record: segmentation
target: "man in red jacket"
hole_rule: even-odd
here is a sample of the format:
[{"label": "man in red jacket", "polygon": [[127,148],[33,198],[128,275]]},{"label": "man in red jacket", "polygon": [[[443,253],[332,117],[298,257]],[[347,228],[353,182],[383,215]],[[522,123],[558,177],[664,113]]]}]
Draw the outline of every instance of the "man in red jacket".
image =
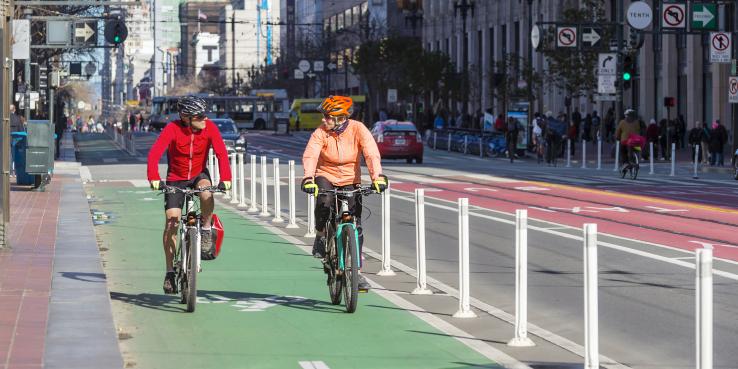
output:
[{"label": "man in red jacket", "polygon": [[[168,167],[166,180],[168,185],[181,188],[199,188],[211,186],[211,179],[206,165],[210,148],[212,147],[217,157],[221,179],[220,188],[227,190],[231,188],[231,172],[226,148],[217,126],[204,116],[208,105],[203,99],[193,96],[185,96],[178,101],[178,108],[180,119],[168,123],[152,147],[148,155],[147,176],[153,190],[159,190],[161,181],[158,170],[158,163],[165,150],[168,152]],[[176,285],[173,267],[173,257],[176,245],[177,228],[184,201],[184,193],[166,193],[165,198],[165,211],[166,219],[163,240],[167,271],[164,282],[164,292],[168,294],[176,293]],[[203,254],[210,253],[213,246],[211,232],[211,221],[214,208],[214,200],[210,192],[203,192],[199,194],[202,220],[201,250]]]}]

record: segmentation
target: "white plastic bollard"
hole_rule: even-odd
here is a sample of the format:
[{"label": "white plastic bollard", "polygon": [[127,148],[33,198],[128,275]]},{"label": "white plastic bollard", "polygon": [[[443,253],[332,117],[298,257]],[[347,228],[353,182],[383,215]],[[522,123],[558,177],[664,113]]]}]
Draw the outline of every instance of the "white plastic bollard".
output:
[{"label": "white plastic bollard", "polygon": [[238,197],[238,189],[239,185],[237,167],[237,156],[235,153],[231,155],[230,160],[232,184],[230,194],[231,199],[230,204],[239,204]]},{"label": "white plastic bollard", "polygon": [[267,156],[261,156],[260,165],[261,163],[261,211],[259,215],[263,217],[269,216],[268,207],[268,197],[267,193],[268,189],[267,168]]},{"label": "white plastic bollard", "polygon": [[433,149],[436,150],[437,148],[437,132],[434,131],[433,134]]},{"label": "white plastic bollard", "polygon": [[693,167],[694,165],[693,179],[698,179],[698,167],[699,163],[698,161],[699,155],[700,145],[695,145],[695,151],[694,162]]},{"label": "white plastic bollard", "polygon": [[484,157],[483,144],[483,136],[480,135],[479,144],[480,159]]},{"label": "white plastic bollard", "polygon": [[620,159],[620,146],[618,142],[616,140],[615,145],[615,159],[613,171],[618,171]]},{"label": "white plastic bollard", "polygon": [[654,148],[654,144],[653,142],[649,142],[649,155],[650,169],[649,174],[654,174],[654,155],[655,157]]},{"label": "white plastic bollard", "polygon": [[602,160],[601,162],[602,148],[602,140],[600,139],[598,139],[597,148],[597,170],[601,170],[601,166]]},{"label": "white plastic bollard", "polygon": [[466,134],[464,137],[464,149],[463,153],[466,154],[467,154],[468,142],[468,137]]},{"label": "white plastic bollard", "polygon": [[670,176],[675,176],[676,164],[676,144],[674,143],[672,143],[671,150],[671,171]]},{"label": "white plastic bollard", "polygon": [[243,153],[239,153],[237,156],[238,165],[239,195],[239,202],[237,206],[239,208],[246,208],[245,195],[245,189],[246,185],[245,176],[245,165],[244,161],[245,157]]},{"label": "white plastic bollard", "polygon": [[219,184],[220,180],[219,164],[219,160],[216,156],[214,159],[214,170],[212,174],[213,174],[213,184],[215,185]]},{"label": "white plastic bollard", "polygon": [[597,238],[597,224],[588,223],[583,225],[584,247],[584,292],[585,334],[585,361],[584,369],[599,369],[599,340],[598,317],[598,281]]},{"label": "white plastic bollard", "polygon": [[426,273],[425,235],[425,222],[424,189],[415,189],[415,209],[416,231],[416,259],[417,281],[417,286],[412,292],[412,294],[419,295],[428,295],[433,294],[431,290],[427,288]]},{"label": "white plastic bollard", "polygon": [[567,139],[566,156],[566,167],[571,167],[571,140],[569,139]]},{"label": "white plastic bollard", "polygon": [[450,152],[451,150],[451,134],[449,131],[448,135],[447,144],[447,152]]},{"label": "white plastic bollard", "polygon": [[307,238],[316,238],[315,223],[314,211],[315,203],[315,198],[313,194],[308,194],[308,209],[307,214],[308,218],[307,227],[307,231],[304,237]]},{"label": "white plastic bollard", "polygon": [[582,163],[581,167],[582,169],[586,169],[587,168],[586,163],[587,163],[586,158],[586,146],[587,142],[588,141],[584,140],[582,142]]},{"label": "white plastic bollard", "polygon": [[274,180],[273,184],[274,196],[274,217],[271,221],[274,223],[283,223],[284,221],[281,215],[281,183],[279,162],[279,158],[273,158],[273,176]]},{"label": "white plastic bollard", "polygon": [[713,369],[713,274],[712,268],[713,260],[713,254],[712,249],[708,248],[696,249],[696,354],[696,369]]},{"label": "white plastic bollard", "polygon": [[382,251],[381,270],[376,274],[380,276],[394,276],[395,272],[391,268],[391,241],[390,204],[391,200],[389,187],[381,194],[382,198]]},{"label": "white plastic bollard", "polygon": [[250,207],[246,210],[249,212],[258,212],[257,202],[256,179],[257,179],[256,162],[256,155],[250,155],[250,203],[249,201]]},{"label": "white plastic bollard", "polygon": [[295,164],[294,160],[289,160],[288,189],[289,213],[288,225],[285,228],[295,229],[293,228],[299,228],[296,222],[296,218],[295,187]]},{"label": "white plastic bollard", "polygon": [[536,345],[527,335],[527,210],[523,209],[516,209],[515,237],[516,267],[516,287],[515,292],[516,300],[515,304],[516,308],[514,338],[508,342],[508,346],[517,347],[530,347]]},{"label": "white plastic bollard", "polygon": [[459,310],[452,316],[456,318],[473,318],[477,315],[470,309],[469,266],[469,249],[468,198],[458,198],[458,213],[459,229],[458,231],[459,243]]}]

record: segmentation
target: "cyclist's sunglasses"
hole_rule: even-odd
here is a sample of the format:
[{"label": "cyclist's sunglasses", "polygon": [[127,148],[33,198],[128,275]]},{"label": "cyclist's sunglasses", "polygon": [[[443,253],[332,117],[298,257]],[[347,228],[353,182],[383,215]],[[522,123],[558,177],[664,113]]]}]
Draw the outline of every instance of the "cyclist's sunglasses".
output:
[{"label": "cyclist's sunglasses", "polygon": [[180,113],[180,117],[184,119],[190,118],[196,120],[200,121],[205,119],[205,115],[201,114],[195,115],[191,115]]}]

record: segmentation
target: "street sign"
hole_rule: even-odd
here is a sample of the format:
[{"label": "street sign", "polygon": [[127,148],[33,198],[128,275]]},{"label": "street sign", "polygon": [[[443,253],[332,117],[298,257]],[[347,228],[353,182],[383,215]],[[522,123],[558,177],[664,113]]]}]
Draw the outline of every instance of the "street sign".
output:
[{"label": "street sign", "polygon": [[717,29],[717,4],[692,3],[692,29]]},{"label": "street sign", "polygon": [[540,28],[536,25],[534,25],[531,30],[531,42],[533,49],[537,50],[540,44]]},{"label": "street sign", "polygon": [[651,25],[653,17],[653,13],[651,8],[649,4],[643,1],[637,1],[630,4],[627,11],[627,20],[629,25],[634,28],[640,30],[646,29]]},{"label": "street sign", "polygon": [[30,55],[30,20],[27,19],[11,20],[12,32],[12,55],[14,60],[22,60],[29,59]]},{"label": "street sign", "polygon": [[582,34],[582,44],[583,46],[592,48],[596,47],[601,39],[602,29],[597,27],[584,27]]},{"label": "street sign", "polygon": [[686,4],[682,3],[665,3],[663,5],[661,17],[662,19],[662,28],[686,28]]},{"label": "street sign", "polygon": [[388,89],[387,92],[387,102],[390,103],[396,103],[397,101],[397,90],[395,89]]},{"label": "street sign", "polygon": [[303,59],[302,61],[301,59],[298,65],[299,70],[304,73],[309,71],[310,69],[310,62],[306,60]]},{"label": "street sign", "polygon": [[729,77],[729,103],[738,103],[738,77],[734,76],[730,76],[732,77]]},{"label": "street sign", "polygon": [[48,20],[46,23],[46,45],[68,45],[70,42],[70,22],[68,21]]},{"label": "street sign", "polygon": [[731,63],[731,34],[727,32],[710,32],[710,63]]},{"label": "street sign", "polygon": [[597,101],[616,101],[617,97],[617,96],[613,94],[611,94],[601,95],[599,94],[594,96],[594,100]]},{"label": "street sign", "polygon": [[577,47],[577,31],[576,27],[570,26],[568,27],[557,27],[557,47]]},{"label": "street sign", "polygon": [[597,89],[598,94],[615,94],[617,91],[615,87],[616,76],[612,75],[598,75],[598,91]]},{"label": "street sign", "polygon": [[313,71],[316,72],[323,72],[324,70],[324,62],[322,61],[314,61],[313,64]]},{"label": "street sign", "polygon": [[75,44],[80,45],[97,45],[97,21],[84,21],[82,22],[76,22],[74,25],[74,38]]},{"label": "street sign", "polygon": [[304,79],[304,73],[303,71],[299,69],[295,69],[294,72],[294,79]]},{"label": "street sign", "polygon": [[609,75],[613,76],[616,75],[617,55],[616,53],[599,53],[598,56],[597,74],[602,76]]}]

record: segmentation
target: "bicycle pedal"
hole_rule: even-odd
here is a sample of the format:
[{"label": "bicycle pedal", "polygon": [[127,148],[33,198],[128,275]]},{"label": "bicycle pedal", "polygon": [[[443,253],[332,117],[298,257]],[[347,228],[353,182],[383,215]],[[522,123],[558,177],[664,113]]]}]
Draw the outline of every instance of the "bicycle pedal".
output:
[{"label": "bicycle pedal", "polygon": [[359,288],[358,291],[360,293],[368,293],[369,291],[369,289],[363,289]]}]

